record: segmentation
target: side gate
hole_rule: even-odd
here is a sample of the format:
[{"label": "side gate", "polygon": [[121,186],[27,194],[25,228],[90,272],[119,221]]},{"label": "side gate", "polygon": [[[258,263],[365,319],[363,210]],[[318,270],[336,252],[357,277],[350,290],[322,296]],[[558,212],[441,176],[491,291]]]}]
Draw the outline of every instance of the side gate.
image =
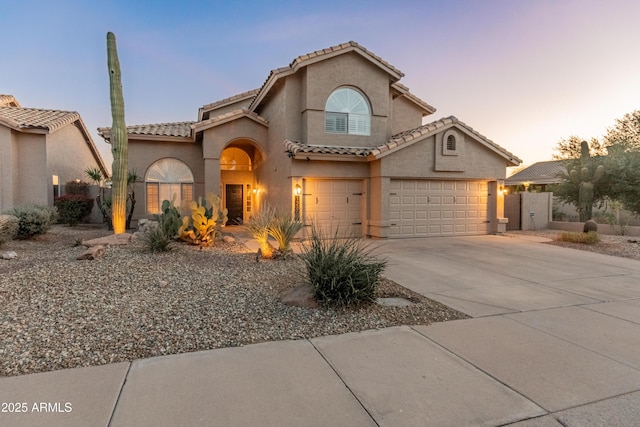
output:
[{"label": "side gate", "polygon": [[504,200],[504,213],[505,217],[509,219],[506,228],[507,231],[512,230],[521,230],[522,226],[521,222],[522,196],[519,192],[514,194],[509,194],[505,195]]}]

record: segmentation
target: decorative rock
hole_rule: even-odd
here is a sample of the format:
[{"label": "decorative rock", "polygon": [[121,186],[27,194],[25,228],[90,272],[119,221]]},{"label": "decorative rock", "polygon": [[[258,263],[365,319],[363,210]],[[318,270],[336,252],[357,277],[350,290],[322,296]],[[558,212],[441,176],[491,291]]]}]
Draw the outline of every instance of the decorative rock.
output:
[{"label": "decorative rock", "polygon": [[105,246],[114,245],[126,245],[131,241],[132,235],[128,233],[124,233],[120,234],[116,234],[107,236],[84,241],[83,240],[82,245],[89,247],[101,245]]},{"label": "decorative rock", "polygon": [[287,289],[280,294],[280,300],[283,304],[293,306],[309,308],[318,308],[319,306],[318,302],[314,300],[312,288],[310,284],[301,284],[288,289]]},{"label": "decorative rock", "polygon": [[232,238],[234,237],[228,235],[224,235],[223,237],[223,241],[226,243],[233,243],[235,242],[235,238]]},{"label": "decorative rock", "polygon": [[9,260],[13,259],[17,257],[17,253],[14,251],[6,251],[1,253],[0,254],[0,258],[5,260]]},{"label": "decorative rock", "polygon": [[79,260],[93,260],[103,255],[105,251],[105,247],[102,245],[98,245],[90,247],[79,255],[76,259]]}]

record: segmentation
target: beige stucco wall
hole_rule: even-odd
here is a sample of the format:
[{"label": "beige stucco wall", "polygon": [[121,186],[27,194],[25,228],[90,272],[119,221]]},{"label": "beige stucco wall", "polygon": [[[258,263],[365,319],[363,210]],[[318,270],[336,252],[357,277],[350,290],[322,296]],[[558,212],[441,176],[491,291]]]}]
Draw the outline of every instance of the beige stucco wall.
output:
[{"label": "beige stucco wall", "polygon": [[16,159],[16,151],[17,149],[12,131],[8,127],[0,126],[0,213],[13,207],[14,187],[15,176],[14,159]]},{"label": "beige stucco wall", "polygon": [[422,113],[413,102],[409,101],[406,97],[400,96],[393,99],[390,92],[389,96],[391,100],[391,119],[389,122],[389,136],[411,129],[414,129],[422,125]]},{"label": "beige stucco wall", "polygon": [[504,158],[493,152],[461,131],[457,133],[464,136],[464,148],[458,156],[447,156],[446,161],[455,165],[455,171],[447,170],[436,170],[436,161],[442,160],[442,136],[447,130],[443,131],[420,142],[415,143],[387,156],[382,158],[380,175],[401,178],[428,178],[478,180],[504,179],[506,174],[506,162]]},{"label": "beige stucco wall", "polygon": [[[84,172],[85,169],[89,167],[94,168],[99,167],[97,162],[90,149],[87,141],[81,131],[75,125],[68,125],[47,136],[46,150],[47,152],[47,179],[51,182],[53,175],[57,175],[61,186],[64,186],[67,182],[79,179],[86,182],[90,181]],[[53,205],[53,192],[49,191],[49,203]]]},{"label": "beige stucco wall", "polygon": [[53,194],[51,176],[48,175],[47,168],[46,134],[37,134],[21,133],[15,134],[17,145],[17,165],[14,184],[14,205],[18,205],[32,203],[43,205],[49,205],[50,196]]}]

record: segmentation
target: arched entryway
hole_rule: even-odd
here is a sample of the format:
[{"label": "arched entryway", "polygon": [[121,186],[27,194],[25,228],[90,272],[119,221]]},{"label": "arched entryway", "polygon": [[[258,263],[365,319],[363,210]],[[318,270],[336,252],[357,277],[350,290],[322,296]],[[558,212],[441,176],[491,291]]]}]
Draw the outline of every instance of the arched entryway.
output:
[{"label": "arched entryway", "polygon": [[222,190],[223,204],[228,211],[228,224],[242,224],[250,217],[257,203],[259,189],[256,184],[255,172],[258,167],[262,164],[264,157],[262,152],[253,141],[246,139],[237,139],[228,144],[222,151],[220,157],[220,173]]}]

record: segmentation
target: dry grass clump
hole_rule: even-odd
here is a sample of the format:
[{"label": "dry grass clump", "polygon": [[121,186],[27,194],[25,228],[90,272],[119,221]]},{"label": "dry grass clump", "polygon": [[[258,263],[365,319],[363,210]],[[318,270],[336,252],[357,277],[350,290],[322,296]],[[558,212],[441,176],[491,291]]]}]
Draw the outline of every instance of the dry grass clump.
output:
[{"label": "dry grass clump", "polygon": [[576,232],[565,232],[558,234],[555,240],[563,242],[577,243],[582,244],[589,244],[591,245],[600,242],[600,238],[597,232],[591,231],[586,233]]}]

